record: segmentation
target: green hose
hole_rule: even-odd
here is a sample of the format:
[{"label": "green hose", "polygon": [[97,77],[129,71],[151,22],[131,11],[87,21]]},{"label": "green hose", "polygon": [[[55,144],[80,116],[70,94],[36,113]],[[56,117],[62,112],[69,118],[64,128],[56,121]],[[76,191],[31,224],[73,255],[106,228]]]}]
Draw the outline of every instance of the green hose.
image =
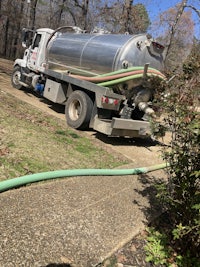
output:
[{"label": "green hose", "polygon": [[153,68],[148,68],[145,72],[145,68],[143,67],[133,67],[126,69],[122,69],[108,73],[107,73],[100,75],[90,77],[86,76],[79,75],[75,74],[69,74],[69,76],[79,79],[88,81],[100,84],[100,83],[104,83],[104,82],[116,80],[119,81],[120,78],[127,78],[128,80],[134,78],[136,74],[142,74],[142,78],[144,77],[144,73],[146,75],[157,75],[161,78],[165,79],[165,77],[160,71]]},{"label": "green hose", "polygon": [[[142,78],[144,77],[144,71],[142,70],[133,70],[135,71],[120,73],[113,75],[100,76],[92,77],[88,77],[77,75],[71,75],[70,73],[70,76],[75,78],[91,82],[95,83],[99,83],[99,84],[104,82],[116,80],[119,81],[119,79],[124,78],[130,77],[132,78],[136,76],[134,75],[141,74],[143,75]],[[160,71],[154,70],[148,70],[145,75],[158,75],[160,78],[162,75],[163,79],[165,79],[164,75],[159,72]]]},{"label": "green hose", "polygon": [[149,172],[165,168],[169,166],[168,164],[164,163],[165,164],[161,164],[148,167],[144,167],[132,169],[82,169],[66,170],[62,170],[46,172],[27,175],[11,179],[3,181],[0,182],[0,192],[4,192],[4,191],[24,185],[35,182],[52,179],[59,178],[69,177],[80,176],[120,176],[129,175],[140,174]]},{"label": "green hose", "polygon": [[[98,77],[104,77],[118,74],[127,73],[132,71],[143,70],[144,70],[144,67],[136,66],[135,67],[131,67],[126,69],[120,69],[109,73],[101,74],[103,75],[98,75]],[[148,67],[149,70],[153,70],[158,71],[158,70],[154,68]]]},{"label": "green hose", "polygon": [[[143,74],[137,74],[129,76],[126,77],[113,80],[104,82],[98,83],[98,85],[105,86],[105,87],[108,86],[108,87],[113,85],[125,82],[131,80],[139,78],[142,78],[143,76]],[[158,77],[162,79],[163,79],[163,76],[162,76],[158,74],[151,73],[147,75],[150,76]]]}]

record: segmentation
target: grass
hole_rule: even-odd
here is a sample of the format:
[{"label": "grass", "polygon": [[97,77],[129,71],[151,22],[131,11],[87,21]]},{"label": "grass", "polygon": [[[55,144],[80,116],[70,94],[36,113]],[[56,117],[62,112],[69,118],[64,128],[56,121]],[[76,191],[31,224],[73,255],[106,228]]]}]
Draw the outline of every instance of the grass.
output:
[{"label": "grass", "polygon": [[85,137],[82,133],[67,127],[65,122],[39,111],[34,107],[19,100],[10,95],[0,91],[0,174],[0,180],[16,177],[27,174],[53,170],[66,169],[97,168],[113,168],[128,163],[126,159],[120,158],[113,154],[107,152],[104,147],[102,147],[90,139]]}]

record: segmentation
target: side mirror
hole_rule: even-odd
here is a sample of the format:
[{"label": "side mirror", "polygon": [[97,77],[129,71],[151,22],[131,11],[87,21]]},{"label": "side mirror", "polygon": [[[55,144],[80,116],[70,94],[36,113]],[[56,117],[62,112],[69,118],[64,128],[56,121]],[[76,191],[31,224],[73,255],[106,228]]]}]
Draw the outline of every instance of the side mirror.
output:
[{"label": "side mirror", "polygon": [[26,48],[30,46],[32,43],[34,32],[33,30],[28,30],[30,29],[23,28],[22,31],[22,47]]}]

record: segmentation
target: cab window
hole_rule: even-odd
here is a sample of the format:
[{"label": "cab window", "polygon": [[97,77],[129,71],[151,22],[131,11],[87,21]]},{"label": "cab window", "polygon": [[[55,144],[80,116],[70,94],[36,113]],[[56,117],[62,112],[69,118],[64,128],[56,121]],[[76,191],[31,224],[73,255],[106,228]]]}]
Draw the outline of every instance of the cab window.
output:
[{"label": "cab window", "polygon": [[39,45],[41,38],[41,34],[37,34],[34,41],[33,46],[33,50],[35,47],[39,47]]}]

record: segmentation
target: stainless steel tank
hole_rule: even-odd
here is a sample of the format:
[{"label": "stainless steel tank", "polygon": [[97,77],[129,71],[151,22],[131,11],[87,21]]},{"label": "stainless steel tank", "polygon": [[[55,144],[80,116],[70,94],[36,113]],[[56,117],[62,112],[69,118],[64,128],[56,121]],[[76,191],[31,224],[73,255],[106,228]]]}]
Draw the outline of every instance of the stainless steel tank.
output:
[{"label": "stainless steel tank", "polygon": [[162,71],[163,65],[163,58],[162,54],[164,47],[155,42],[149,37],[144,34],[137,35],[107,34],[64,33],[58,33],[49,43],[47,49],[47,61],[49,68],[59,71],[64,70],[89,76],[106,73],[135,66],[143,66],[147,63],[149,63],[151,68],[152,67]]}]

